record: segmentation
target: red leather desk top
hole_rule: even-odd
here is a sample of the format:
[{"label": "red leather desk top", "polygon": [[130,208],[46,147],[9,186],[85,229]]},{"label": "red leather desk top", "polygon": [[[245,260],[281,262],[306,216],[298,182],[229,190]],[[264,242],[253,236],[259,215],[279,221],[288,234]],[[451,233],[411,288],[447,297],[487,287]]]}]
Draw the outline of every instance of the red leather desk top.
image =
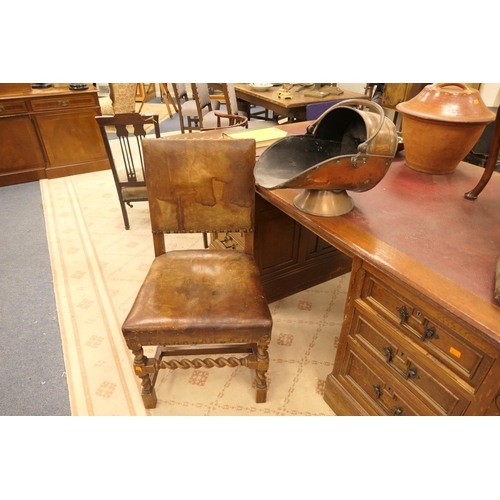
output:
[{"label": "red leather desk top", "polygon": [[403,154],[399,154],[394,160],[384,179],[373,189],[364,193],[349,193],[356,205],[351,212],[343,217],[376,237],[491,303],[500,306],[494,298],[494,289],[496,264],[500,256],[500,175],[495,173],[475,202],[465,199],[464,194],[475,187],[482,175],[484,169],[462,162],[452,174],[442,175],[432,175],[416,172],[406,166]]}]

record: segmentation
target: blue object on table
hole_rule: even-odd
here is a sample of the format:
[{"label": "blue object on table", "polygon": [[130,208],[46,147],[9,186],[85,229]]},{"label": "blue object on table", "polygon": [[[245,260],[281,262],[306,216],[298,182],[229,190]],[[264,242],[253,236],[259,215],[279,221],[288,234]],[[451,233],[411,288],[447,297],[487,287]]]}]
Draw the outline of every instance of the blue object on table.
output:
[{"label": "blue object on table", "polygon": [[332,101],[316,103],[308,104],[306,107],[306,119],[307,121],[316,119],[320,116],[327,110],[340,101],[341,100],[335,100],[337,101]]}]

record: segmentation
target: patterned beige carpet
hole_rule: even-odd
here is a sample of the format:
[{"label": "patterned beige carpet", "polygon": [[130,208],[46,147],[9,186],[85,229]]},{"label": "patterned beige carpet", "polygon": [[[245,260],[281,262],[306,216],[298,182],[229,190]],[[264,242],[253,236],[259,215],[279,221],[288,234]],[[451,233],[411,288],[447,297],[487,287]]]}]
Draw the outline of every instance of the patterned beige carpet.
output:
[{"label": "patterned beige carpet", "polygon": [[[152,410],[145,410],[140,396],[139,383],[132,370],[132,357],[122,340],[121,327],[153,258],[153,250],[147,203],[137,203],[129,212],[131,228],[125,231],[111,170],[43,181],[41,186],[58,311],[73,415],[334,415],[323,399],[324,380],[331,371],[342,320],[348,282],[347,275],[269,305],[275,321],[270,348],[269,391],[267,403],[256,405],[252,372],[246,368],[161,371],[156,386],[159,406]],[[167,249],[202,247],[201,236],[195,235],[167,236]]]}]

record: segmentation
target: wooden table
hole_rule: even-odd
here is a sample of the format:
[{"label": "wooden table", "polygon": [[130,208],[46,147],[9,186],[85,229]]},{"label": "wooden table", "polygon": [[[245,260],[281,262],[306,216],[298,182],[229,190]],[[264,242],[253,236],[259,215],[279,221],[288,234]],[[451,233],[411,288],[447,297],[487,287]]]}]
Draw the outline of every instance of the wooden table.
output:
[{"label": "wooden table", "polygon": [[462,162],[453,174],[441,176],[419,173],[407,168],[403,153],[399,153],[385,177],[374,189],[364,193],[350,193],[356,208],[342,217],[320,217],[307,214],[295,208],[293,198],[301,191],[289,189],[270,191],[257,186],[257,192],[267,201],[322,239],[352,258],[352,272],[343,324],[333,370],[326,381],[325,400],[338,415],[500,415],[500,305],[494,298],[494,282],[496,262],[500,255],[500,174],[495,173],[489,184],[476,201],[466,200],[463,195],[477,184],[483,170]]},{"label": "wooden table", "polygon": [[341,95],[329,95],[323,98],[315,97],[307,97],[305,94],[311,91],[313,87],[308,88],[298,91],[299,85],[294,86],[290,91],[293,97],[290,99],[279,99],[278,92],[281,86],[275,86],[264,92],[254,91],[248,84],[236,83],[235,88],[237,98],[248,103],[268,109],[281,116],[289,118],[291,120],[302,121],[306,120],[306,107],[310,104],[332,102],[332,103],[348,99],[369,99],[366,95],[346,90]]}]

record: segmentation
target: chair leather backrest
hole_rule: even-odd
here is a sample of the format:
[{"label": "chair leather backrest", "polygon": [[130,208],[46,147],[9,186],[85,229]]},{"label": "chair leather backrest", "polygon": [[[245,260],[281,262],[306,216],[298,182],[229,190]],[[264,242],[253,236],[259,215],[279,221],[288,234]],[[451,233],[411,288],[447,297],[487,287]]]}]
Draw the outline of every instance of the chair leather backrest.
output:
[{"label": "chair leather backrest", "polygon": [[255,141],[251,139],[199,139],[195,138],[150,140],[146,138],[143,142],[144,156],[151,223],[153,233],[252,231],[254,226],[255,182],[253,173],[256,152]]}]

